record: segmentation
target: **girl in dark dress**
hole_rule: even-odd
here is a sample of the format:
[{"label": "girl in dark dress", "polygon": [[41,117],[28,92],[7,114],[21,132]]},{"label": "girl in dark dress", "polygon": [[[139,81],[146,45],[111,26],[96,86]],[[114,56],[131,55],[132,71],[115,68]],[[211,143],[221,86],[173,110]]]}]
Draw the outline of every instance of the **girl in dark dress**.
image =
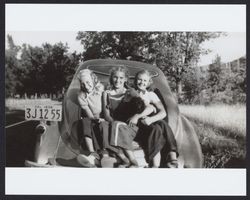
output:
[{"label": "girl in dark dress", "polygon": [[162,103],[158,97],[154,92],[146,90],[152,82],[152,79],[149,72],[146,70],[142,70],[136,74],[135,79],[135,88],[140,96],[145,102],[146,106],[150,104],[155,107],[155,114],[149,116],[145,116],[139,123],[137,122],[141,116],[137,115],[133,116],[130,121],[130,124],[139,124],[139,132],[136,139],[143,148],[145,153],[147,162],[148,162],[150,167],[156,168],[160,167],[161,161],[161,152],[165,146],[168,153],[167,158],[166,167],[171,168],[178,168],[177,156],[178,156],[177,144],[172,131],[168,124],[164,119],[166,116],[166,112]]},{"label": "girl in dark dress", "polygon": [[[124,67],[118,67],[113,69],[112,70],[110,76],[110,82],[111,88],[103,92],[103,105],[104,117],[107,122],[102,122],[102,126],[111,126],[111,131],[107,132],[108,131],[103,131],[104,144],[104,148],[111,150],[116,152],[118,156],[122,161],[122,165],[127,166],[133,167],[137,167],[138,164],[134,155],[133,150],[132,144],[133,140],[136,135],[137,131],[137,126],[130,127],[126,123],[128,116],[126,117],[124,112],[124,98],[127,92],[126,83],[128,80],[128,70]],[[114,146],[116,149],[118,150],[114,150]]]}]

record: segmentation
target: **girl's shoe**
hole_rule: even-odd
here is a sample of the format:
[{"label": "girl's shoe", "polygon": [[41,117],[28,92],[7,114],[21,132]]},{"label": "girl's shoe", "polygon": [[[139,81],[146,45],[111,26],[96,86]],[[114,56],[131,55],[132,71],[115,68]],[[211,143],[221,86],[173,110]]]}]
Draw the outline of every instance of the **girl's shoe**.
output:
[{"label": "girl's shoe", "polygon": [[130,163],[131,164],[127,167],[130,168],[138,168],[139,166],[137,161],[135,160],[131,160]]},{"label": "girl's shoe", "polygon": [[83,154],[79,154],[76,158],[78,163],[84,167],[90,168],[94,168],[100,166],[100,162],[92,153],[88,156],[87,156]]},{"label": "girl's shoe", "polygon": [[174,159],[176,160],[171,160],[167,162],[166,167],[169,168],[178,168],[178,160]]},{"label": "girl's shoe", "polygon": [[88,154],[93,156],[98,160],[100,160],[100,155],[96,152],[90,152],[90,154]]},{"label": "girl's shoe", "polygon": [[132,164],[127,167],[129,168],[139,168],[139,166],[137,165]]},{"label": "girl's shoe", "polygon": [[129,166],[130,164],[130,162],[128,158],[123,154],[120,154],[115,157],[117,157],[117,161],[116,166],[119,168],[125,168]]},{"label": "girl's shoe", "polygon": [[153,161],[150,161],[148,167],[149,168],[159,168],[159,166],[155,166],[153,163]]},{"label": "girl's shoe", "polygon": [[118,165],[118,168],[125,168],[130,166],[130,162],[129,159],[125,158],[123,158]]}]

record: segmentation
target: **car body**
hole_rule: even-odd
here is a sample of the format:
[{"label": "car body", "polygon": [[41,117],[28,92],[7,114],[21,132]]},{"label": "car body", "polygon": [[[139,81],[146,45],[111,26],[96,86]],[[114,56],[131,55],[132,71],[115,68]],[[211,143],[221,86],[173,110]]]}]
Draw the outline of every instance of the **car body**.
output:
[{"label": "car body", "polygon": [[26,161],[26,166],[50,167],[59,166],[71,166],[79,167],[79,165],[76,161],[76,156],[80,153],[84,153],[84,150],[79,146],[78,137],[81,131],[79,127],[79,122],[81,119],[81,109],[76,98],[80,88],[80,83],[77,77],[79,71],[86,68],[93,70],[101,82],[106,85],[109,80],[109,72],[112,67],[125,66],[129,69],[130,75],[130,80],[132,83],[136,72],[144,69],[148,70],[152,74],[155,91],[162,101],[167,112],[168,118],[168,122],[173,132],[176,139],[179,151],[178,163],[180,168],[186,167],[195,168],[200,168],[203,164],[203,158],[200,143],[193,127],[189,120],[182,115],[179,110],[178,105],[171,91],[166,77],[162,71],[158,67],[140,62],[124,60],[100,59],[95,60],[91,60],[81,63],[77,69],[70,85],[64,97],[62,104],[62,121],[58,122],[44,123],[40,123],[37,128],[37,143],[34,161]]}]

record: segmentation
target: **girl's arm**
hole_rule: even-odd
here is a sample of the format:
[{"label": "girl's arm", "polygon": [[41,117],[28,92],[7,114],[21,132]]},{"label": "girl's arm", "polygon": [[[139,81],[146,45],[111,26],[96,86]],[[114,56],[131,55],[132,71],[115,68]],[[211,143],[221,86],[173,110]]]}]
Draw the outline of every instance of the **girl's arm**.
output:
[{"label": "girl's arm", "polygon": [[92,112],[89,107],[86,107],[82,109],[85,111],[87,117],[91,119],[95,119],[95,117],[94,117]]},{"label": "girl's arm", "polygon": [[102,108],[104,116],[104,119],[110,122],[114,121],[115,120],[111,117],[109,108],[106,106],[108,106],[107,97],[107,93],[108,92],[104,91],[102,97]]},{"label": "girl's arm", "polygon": [[85,112],[87,117],[91,119],[94,119],[93,113],[92,112],[88,105],[88,104],[87,100],[83,98],[79,95],[78,97],[78,101],[81,107]]},{"label": "girl's arm", "polygon": [[159,102],[154,103],[154,105],[157,109],[158,112],[154,115],[150,117],[146,117],[146,118],[142,120],[142,124],[143,123],[147,125],[149,125],[157,121],[164,119],[166,116],[166,112],[163,105],[161,101],[157,101]]},{"label": "girl's arm", "polygon": [[143,112],[139,114],[137,114],[135,115],[139,118],[137,119],[143,118],[150,115],[152,113],[156,113],[156,109],[153,105],[149,104],[145,107],[145,108]]},{"label": "girl's arm", "polygon": [[130,119],[128,124],[130,125],[133,124],[137,124],[139,119],[143,118],[149,115],[154,112],[156,112],[156,110],[154,106],[150,104],[146,105],[146,106],[143,112],[139,114],[136,114],[132,117]]}]

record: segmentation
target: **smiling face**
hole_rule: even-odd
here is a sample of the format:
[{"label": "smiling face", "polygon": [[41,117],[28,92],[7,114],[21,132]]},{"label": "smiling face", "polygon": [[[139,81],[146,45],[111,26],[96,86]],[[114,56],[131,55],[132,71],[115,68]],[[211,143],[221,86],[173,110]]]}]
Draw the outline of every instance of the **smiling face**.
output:
[{"label": "smiling face", "polygon": [[142,91],[146,91],[148,86],[149,86],[150,81],[150,77],[145,73],[141,73],[143,74],[139,74],[137,77],[136,82],[136,87],[137,89]]},{"label": "smiling face", "polygon": [[123,88],[125,83],[127,80],[127,79],[124,72],[120,71],[116,71],[116,73],[115,71],[111,79],[112,85],[115,89],[121,89]]},{"label": "smiling face", "polygon": [[84,92],[91,93],[93,91],[94,87],[94,85],[92,77],[89,75],[85,75],[84,77],[83,75],[80,79],[81,83],[81,87]]}]

